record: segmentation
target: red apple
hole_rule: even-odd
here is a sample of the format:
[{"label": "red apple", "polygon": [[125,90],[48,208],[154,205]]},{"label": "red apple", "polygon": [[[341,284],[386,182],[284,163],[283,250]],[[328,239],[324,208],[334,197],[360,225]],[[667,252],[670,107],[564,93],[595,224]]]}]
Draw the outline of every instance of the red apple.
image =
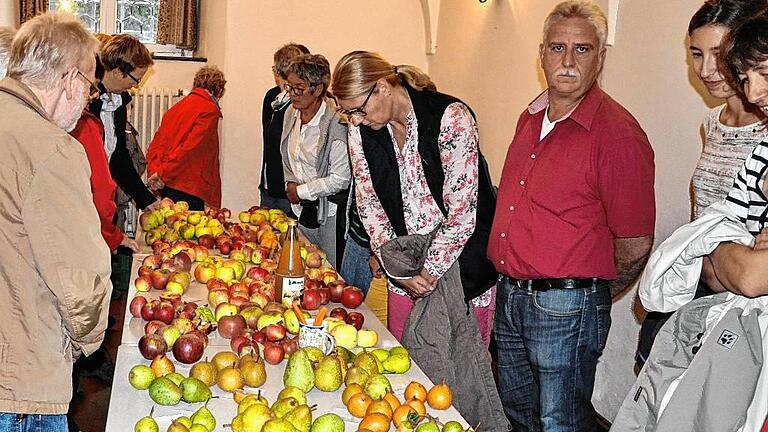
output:
[{"label": "red apple", "polygon": [[159,332],[162,328],[166,326],[166,325],[163,321],[157,320],[152,320],[148,322],[147,322],[144,327],[144,333],[147,334],[154,334],[159,333]]},{"label": "red apple", "polygon": [[352,309],[357,308],[363,301],[365,297],[363,293],[359,288],[355,287],[346,287],[342,294],[341,303],[346,307]]},{"label": "red apple", "polygon": [[180,336],[173,346],[173,354],[175,359],[180,362],[186,364],[191,364],[195,363],[201,359],[205,348],[205,345],[201,337],[195,333],[187,333]]},{"label": "red apple", "polygon": [[152,304],[152,302],[148,302],[143,305],[140,312],[141,318],[146,321],[152,321],[154,318],[154,307]]},{"label": "red apple", "polygon": [[240,315],[234,315],[230,316],[225,316],[218,320],[218,331],[221,336],[228,339],[240,334],[244,331],[247,326],[245,319]]},{"label": "red apple", "polygon": [[330,299],[330,289],[326,286],[325,286],[318,289],[318,293],[320,294],[320,301],[322,305],[326,305],[329,303]]},{"label": "red apple", "polygon": [[[207,347],[209,343],[209,339],[207,335],[206,331],[203,331],[198,325],[198,329],[192,331],[187,334],[194,334],[196,335],[202,340],[204,347]],[[212,331],[214,326],[208,325],[206,328],[208,332]]]},{"label": "red apple", "polygon": [[223,243],[219,244],[219,251],[224,255],[229,255],[232,249],[232,243],[228,242]]},{"label": "red apple", "polygon": [[305,289],[303,292],[301,305],[303,309],[310,310],[314,310],[318,309],[321,303],[321,296],[318,290],[314,289]]},{"label": "red apple", "polygon": [[159,320],[167,324],[171,324],[175,316],[176,311],[174,307],[171,303],[165,301],[161,301],[159,305],[154,309],[154,319]]},{"label": "red apple", "polygon": [[140,266],[138,270],[138,276],[141,277],[150,277],[151,274],[153,270],[149,267],[144,266]]},{"label": "red apple", "polygon": [[263,345],[266,341],[266,337],[263,331],[258,331],[253,334],[252,338],[254,342],[254,343],[258,343]]},{"label": "red apple", "polygon": [[141,310],[143,306],[147,303],[146,297],[140,295],[136,295],[132,300],[129,307],[130,312],[133,317],[140,318],[141,316]]},{"label": "red apple", "polygon": [[281,324],[270,324],[264,328],[264,330],[267,340],[274,342],[279,341],[284,339],[286,334],[286,328]]},{"label": "red apple", "polygon": [[230,346],[231,350],[239,355],[243,347],[250,345],[251,340],[243,334],[233,336],[230,342]]},{"label": "red apple", "polygon": [[354,326],[357,330],[361,329],[364,322],[364,316],[358,312],[353,311],[348,313],[345,322]]},{"label": "red apple", "polygon": [[291,338],[287,338],[283,340],[281,344],[285,352],[285,355],[290,355],[298,349],[298,335]]},{"label": "red apple", "polygon": [[337,307],[330,311],[329,316],[335,318],[345,321],[347,316],[347,310],[341,307]]},{"label": "red apple", "polygon": [[238,307],[238,310],[240,310],[244,304],[249,303],[249,298],[241,293],[236,293],[236,294],[229,298],[229,303],[230,303]]},{"label": "red apple", "polygon": [[151,360],[160,355],[165,353],[168,349],[167,345],[163,337],[157,334],[146,334],[140,338],[138,345],[140,352],[145,359]]},{"label": "red apple", "polygon": [[264,358],[267,363],[275,365],[281,363],[285,356],[284,348],[280,345],[272,344],[268,344],[264,349]]},{"label": "red apple", "polygon": [[236,282],[229,286],[228,290],[228,294],[232,297],[233,296],[239,295],[247,298],[250,294],[249,291],[248,286],[240,282]]},{"label": "red apple", "polygon": [[153,271],[151,275],[151,279],[153,288],[160,290],[164,289],[167,283],[171,273],[170,269],[165,269],[161,268]]},{"label": "red apple", "polygon": [[335,283],[329,284],[330,294],[330,300],[333,302],[340,303],[344,289],[346,285],[342,282],[337,282]]},{"label": "red apple", "polygon": [[213,249],[215,245],[214,237],[208,234],[204,234],[198,238],[198,244],[208,249]]},{"label": "red apple", "polygon": [[147,255],[142,262],[142,266],[148,267],[154,270],[160,268],[162,264],[162,258],[160,255],[154,254],[152,255]]},{"label": "red apple", "polygon": [[215,278],[213,278],[208,280],[206,284],[208,291],[222,290],[227,291],[228,291],[228,285],[224,282],[222,280]]}]

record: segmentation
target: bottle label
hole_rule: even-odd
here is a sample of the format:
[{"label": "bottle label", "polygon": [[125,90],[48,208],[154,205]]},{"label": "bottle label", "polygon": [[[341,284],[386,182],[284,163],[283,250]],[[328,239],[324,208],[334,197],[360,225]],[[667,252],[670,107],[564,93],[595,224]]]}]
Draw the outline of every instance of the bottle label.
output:
[{"label": "bottle label", "polygon": [[287,306],[291,306],[294,300],[298,300],[301,295],[303,291],[304,285],[304,277],[291,277],[284,276],[282,279],[282,300],[283,304]]}]

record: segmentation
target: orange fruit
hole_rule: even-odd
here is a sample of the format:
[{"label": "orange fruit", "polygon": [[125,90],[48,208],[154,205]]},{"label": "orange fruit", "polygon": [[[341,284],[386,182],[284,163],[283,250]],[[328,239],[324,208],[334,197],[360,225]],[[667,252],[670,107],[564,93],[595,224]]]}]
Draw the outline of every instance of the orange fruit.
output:
[{"label": "orange fruit", "polygon": [[353,395],[348,401],[347,407],[349,412],[354,416],[360,418],[365,417],[367,409],[371,402],[371,400],[369,396],[363,392]]},{"label": "orange fruit", "polygon": [[426,401],[427,395],[427,391],[425,387],[420,383],[415,381],[411,381],[406,388],[404,394],[404,400],[410,401],[415,398],[423,402]]},{"label": "orange fruit", "polygon": [[414,409],[420,417],[424,417],[426,414],[426,408],[423,401],[414,398],[414,399],[409,400],[406,404],[407,405]]},{"label": "orange fruit", "polygon": [[239,405],[242,401],[248,394],[241,390],[236,390],[233,394],[234,401]]},{"label": "orange fruit", "polygon": [[362,420],[359,425],[360,430],[364,429],[369,430],[373,432],[388,432],[390,427],[390,419],[386,416],[380,413],[373,413],[365,416]]},{"label": "orange fruit", "polygon": [[443,383],[433,386],[429,391],[427,395],[427,402],[429,406],[435,409],[442,410],[448,409],[452,403],[452,393],[448,385],[443,382]]},{"label": "orange fruit", "polygon": [[387,393],[384,397],[383,399],[387,401],[392,409],[393,413],[401,404],[397,396],[392,393]]},{"label": "orange fruit", "polygon": [[386,400],[382,399],[380,400],[376,400],[371,402],[368,406],[366,410],[366,415],[374,413],[379,413],[384,414],[387,418],[391,419],[393,411],[389,403]]},{"label": "orange fruit", "polygon": [[416,421],[412,421],[410,420],[418,420],[419,416],[415,409],[409,405],[405,404],[398,407],[393,413],[392,420],[396,428],[399,428],[403,422],[407,421],[411,421],[411,428],[416,424]]},{"label": "orange fruit", "polygon": [[342,394],[342,401],[346,407],[350,398],[355,394],[360,393],[364,391],[363,387],[358,384],[351,384],[345,388]]}]

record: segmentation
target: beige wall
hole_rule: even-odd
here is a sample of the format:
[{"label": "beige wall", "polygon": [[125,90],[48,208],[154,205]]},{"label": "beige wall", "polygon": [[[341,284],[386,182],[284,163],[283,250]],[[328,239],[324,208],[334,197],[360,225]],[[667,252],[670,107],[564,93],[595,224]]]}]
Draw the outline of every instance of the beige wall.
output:
[{"label": "beige wall", "polygon": [[260,114],[263,95],[274,83],[270,70],[274,51],[286,42],[293,41],[305,44],[312,52],[325,55],[333,66],[341,56],[355,49],[377,50],[394,62],[414,64],[426,68],[423,23],[420,4],[413,0],[391,0],[385,1],[363,0],[352,3],[335,0],[320,0],[311,2],[292,0],[273,2],[242,0],[227,0],[224,65],[228,81],[227,94],[223,101],[224,108],[222,163],[223,203],[233,209],[246,208],[258,202],[258,188],[261,158],[261,135]]},{"label": "beige wall", "polygon": [[18,20],[19,16],[18,9],[18,1],[14,0],[0,0],[0,26],[7,26],[18,27]]},{"label": "beige wall", "polygon": [[[650,0],[636,1],[622,0],[619,7],[615,45],[609,49],[601,85],[635,115],[648,134],[656,154],[657,242],[663,240],[677,227],[688,221],[690,209],[688,190],[689,181],[701,147],[699,129],[706,107],[693,85],[687,63],[685,31],[689,17],[700,4],[701,0]],[[538,65],[538,47],[543,19],[557,1],[492,0],[485,3],[462,0],[442,0],[437,41],[437,54],[430,58],[429,72],[440,88],[465,100],[476,110],[479,121],[482,147],[497,182],[520,111],[545,87]],[[613,324],[607,348],[600,366],[594,399],[599,412],[611,420],[634,379],[632,367],[638,329],[633,292],[614,303]],[[619,0],[598,1],[605,9]]]}]

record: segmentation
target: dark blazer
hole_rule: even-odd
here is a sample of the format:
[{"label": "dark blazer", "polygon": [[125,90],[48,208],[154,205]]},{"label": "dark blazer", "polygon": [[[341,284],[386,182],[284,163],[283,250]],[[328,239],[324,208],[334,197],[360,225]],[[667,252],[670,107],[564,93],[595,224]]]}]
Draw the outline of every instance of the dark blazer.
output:
[{"label": "dark blazer", "polygon": [[[117,140],[116,147],[109,160],[110,170],[113,179],[135,202],[141,210],[158,200],[142,181],[141,176],[135,169],[126,145],[127,115],[127,105],[133,100],[128,92],[121,93],[122,105],[114,113],[114,120],[115,132]],[[96,98],[90,104],[89,111],[99,119],[103,102],[100,98]],[[99,86],[102,94],[107,91],[101,83]]]},{"label": "dark blazer", "polygon": [[283,173],[283,163],[280,149],[284,115],[288,105],[287,104],[277,111],[272,108],[271,104],[280,93],[281,91],[279,87],[275,86],[267,92],[263,100],[262,115],[263,147],[263,157],[259,189],[266,190],[271,197],[276,198],[286,198],[284,174]]}]

